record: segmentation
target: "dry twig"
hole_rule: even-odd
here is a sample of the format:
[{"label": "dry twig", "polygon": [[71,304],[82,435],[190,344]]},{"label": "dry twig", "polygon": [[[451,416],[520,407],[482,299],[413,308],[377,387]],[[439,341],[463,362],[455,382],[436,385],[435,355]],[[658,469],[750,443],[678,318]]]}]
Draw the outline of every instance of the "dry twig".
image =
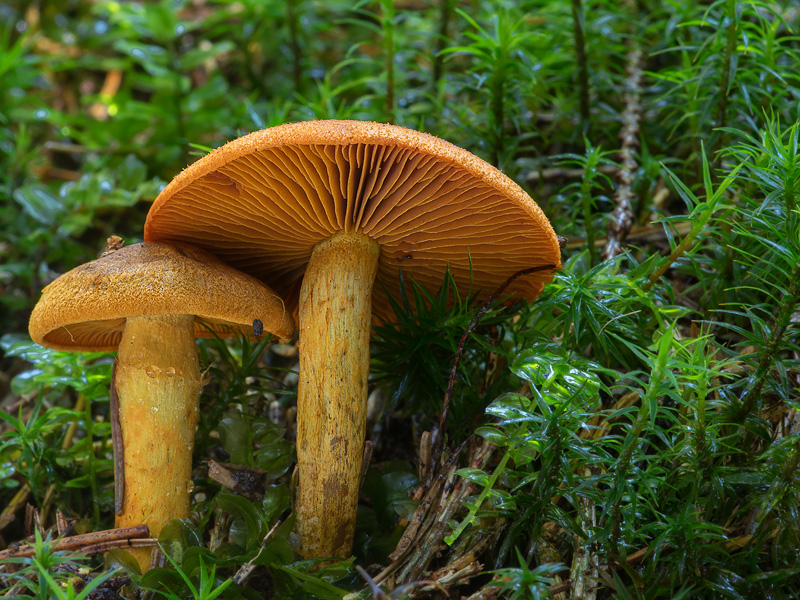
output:
[{"label": "dry twig", "polygon": [[[390,556],[391,563],[374,578],[376,583],[387,583],[391,587],[412,583],[424,578],[435,582],[436,586],[452,587],[475,575],[478,555],[485,550],[490,540],[496,538],[499,532],[494,530],[481,533],[476,540],[432,577],[423,577],[433,559],[443,551],[444,538],[449,530],[449,522],[468,496],[476,492],[476,485],[455,476],[455,460],[467,445],[469,439],[459,446],[436,476],[419,505],[396,549]],[[494,453],[495,447],[485,441],[477,450],[470,464],[474,468],[485,468]]]},{"label": "dry twig", "polygon": [[[114,548],[123,548],[137,546],[156,546],[157,540],[149,537],[150,533],[147,525],[135,526],[115,529],[89,533],[64,538],[54,543],[52,547],[52,551],[73,551],[88,555],[104,552]],[[10,558],[27,557],[34,556],[36,549],[35,545],[24,542],[0,552],[0,561]]]},{"label": "dry twig", "polygon": [[268,542],[283,521],[278,520],[268,532],[263,539],[258,554],[240,567],[232,578],[235,584],[239,585],[243,585],[250,576],[257,566],[255,562],[261,555]]}]

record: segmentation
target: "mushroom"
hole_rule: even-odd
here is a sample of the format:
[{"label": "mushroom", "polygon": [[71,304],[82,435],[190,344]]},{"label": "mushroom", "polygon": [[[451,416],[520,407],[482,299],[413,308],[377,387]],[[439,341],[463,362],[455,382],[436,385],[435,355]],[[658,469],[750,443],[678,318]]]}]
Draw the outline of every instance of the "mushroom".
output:
[{"label": "mushroom", "polygon": [[[230,335],[233,330],[249,334],[255,320],[261,321],[265,330],[286,338],[292,335],[295,327],[280,298],[262,282],[232,268],[205,251],[186,244],[143,243],[124,247],[67,272],[46,287],[30,318],[29,329],[33,341],[53,349],[71,351],[118,351],[114,385],[118,399],[120,439],[115,439],[115,451],[121,441],[123,456],[115,456],[115,464],[124,464],[124,492],[117,502],[116,527],[147,524],[154,538],[170,519],[188,517],[193,447],[201,382],[195,336]],[[151,548],[133,550],[143,572],[149,568]]]},{"label": "mushroom", "polygon": [[[306,557],[348,556],[352,546],[365,432],[370,327],[373,312],[386,319],[392,316],[387,294],[398,297],[400,268],[427,289],[437,289],[448,266],[457,283],[486,297],[514,273],[532,266],[561,265],[557,237],[539,207],[517,184],[478,157],[438,138],[396,126],[350,121],[315,121],[280,126],[251,134],[230,142],[188,167],[165,188],[151,207],[145,226],[145,240],[193,243],[212,251],[228,263],[268,283],[292,305],[299,302],[300,356],[297,447],[299,478],[296,512],[301,554]],[[508,291],[532,300],[553,274],[538,273],[515,281]],[[293,293],[303,277],[298,299]]]}]

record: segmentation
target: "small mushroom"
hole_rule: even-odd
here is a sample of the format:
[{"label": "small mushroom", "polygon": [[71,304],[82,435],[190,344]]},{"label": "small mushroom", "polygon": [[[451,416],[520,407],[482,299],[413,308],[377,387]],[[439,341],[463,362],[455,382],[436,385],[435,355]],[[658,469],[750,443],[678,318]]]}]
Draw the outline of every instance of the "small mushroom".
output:
[{"label": "small mushroom", "polygon": [[[264,330],[285,338],[292,335],[295,327],[280,298],[263,283],[232,268],[205,251],[185,244],[143,243],[125,247],[69,271],[47,286],[31,315],[29,329],[33,341],[56,350],[79,351],[117,351],[115,386],[119,404],[119,421],[124,459],[124,496],[116,520],[117,528],[147,523],[154,538],[170,519],[189,517],[192,456],[202,378],[199,368],[195,337],[225,336],[237,331],[250,335],[255,319],[261,322]],[[143,572],[149,568],[151,549],[133,550]]]},{"label": "small mushroom", "polygon": [[[306,557],[348,556],[352,546],[366,424],[370,329],[373,313],[390,319],[391,307],[387,294],[399,297],[399,269],[427,289],[437,289],[448,266],[462,290],[478,291],[484,299],[514,273],[529,267],[561,264],[558,240],[542,210],[518,185],[483,160],[438,138],[396,126],[350,121],[316,121],[278,126],[234,140],[188,167],[164,189],[152,206],[145,225],[145,240],[183,241],[199,245],[274,287],[292,305],[299,304],[300,352],[297,449],[299,473],[296,528],[301,538],[301,554]],[[507,292],[533,300],[553,274],[538,273],[515,281]]]}]

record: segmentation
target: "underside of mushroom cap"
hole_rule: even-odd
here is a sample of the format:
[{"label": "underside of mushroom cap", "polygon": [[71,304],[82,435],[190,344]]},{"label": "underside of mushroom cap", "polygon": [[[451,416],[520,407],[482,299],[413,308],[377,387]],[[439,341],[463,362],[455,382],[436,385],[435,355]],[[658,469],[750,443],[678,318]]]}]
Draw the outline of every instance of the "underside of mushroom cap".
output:
[{"label": "underside of mushroom cap", "polygon": [[238,331],[251,336],[254,319],[262,321],[264,331],[283,337],[291,337],[295,326],[280,297],[259,281],[227,265],[206,251],[186,244],[143,243],[124,247],[108,255],[75,268],[45,287],[41,298],[32,312],[29,327],[31,338],[37,343],[58,350],[87,351],[114,351],[119,344],[127,317],[175,314],[195,315],[195,337],[226,336]]},{"label": "underside of mushroom cap", "polygon": [[[436,137],[392,125],[352,121],[314,121],[281,126],[249,134],[215,150],[183,171],[167,186],[152,205],[145,227],[146,241],[183,241],[205,248],[237,268],[262,280],[291,302],[315,244],[340,231],[365,233],[381,245],[377,277],[394,297],[399,291],[399,270],[429,289],[439,286],[448,265],[462,291],[480,292],[485,298],[511,275],[522,269],[550,264],[560,267],[560,251],[554,231],[539,207],[518,185],[494,167],[470,153]],[[553,274],[545,272],[518,279],[507,291],[533,300]],[[376,313],[388,313],[388,303],[383,288],[377,284],[372,302]]]}]

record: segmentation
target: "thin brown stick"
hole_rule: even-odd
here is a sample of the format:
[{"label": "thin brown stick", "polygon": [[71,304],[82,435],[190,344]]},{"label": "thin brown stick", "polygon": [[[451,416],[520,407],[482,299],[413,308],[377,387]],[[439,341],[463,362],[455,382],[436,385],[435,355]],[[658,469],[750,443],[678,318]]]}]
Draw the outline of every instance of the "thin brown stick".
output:
[{"label": "thin brown stick", "polygon": [[31,492],[31,490],[27,484],[23,484],[6,507],[5,507],[0,515],[0,532],[17,518],[15,515],[26,503]]},{"label": "thin brown stick", "polygon": [[119,405],[116,387],[116,370],[117,364],[115,359],[112,369],[112,373],[109,394],[111,436],[113,451],[115,495],[115,514],[119,516],[123,513],[125,486],[124,485],[124,451],[123,442],[119,412]]},{"label": "thin brown stick", "polygon": [[[158,542],[150,537],[150,543],[142,544],[142,538],[149,538],[150,534],[147,524],[135,526],[89,533],[64,538],[52,545],[52,551],[77,551],[87,554],[86,549],[91,549],[104,544],[119,547],[132,544],[133,540],[139,540],[136,545],[154,545]],[[0,560],[19,557],[30,557],[35,555],[36,549],[35,545],[25,542],[0,552]]]},{"label": "thin brown stick", "polygon": [[145,537],[143,538],[131,538],[116,540],[112,540],[91,545],[80,548],[79,552],[84,555],[91,556],[108,552],[115,549],[153,547],[157,546],[158,542],[157,538]]},{"label": "thin brown stick", "polygon": [[432,459],[432,467],[428,475],[428,482],[430,482],[434,473],[438,468],[443,448],[445,427],[449,412],[449,406],[453,393],[458,369],[466,342],[469,336],[475,329],[491,306],[510,284],[520,277],[537,272],[556,269],[555,265],[550,264],[521,270],[511,276],[493,293],[475,314],[465,330],[458,345],[453,367],[451,371],[446,392],[444,398],[439,420],[439,426],[433,446]]},{"label": "thin brown stick", "polygon": [[283,522],[284,521],[278,520],[267,533],[262,540],[261,546],[257,555],[240,567],[232,578],[235,584],[239,585],[243,585],[250,576],[256,567],[255,561],[260,557],[268,542]]}]

